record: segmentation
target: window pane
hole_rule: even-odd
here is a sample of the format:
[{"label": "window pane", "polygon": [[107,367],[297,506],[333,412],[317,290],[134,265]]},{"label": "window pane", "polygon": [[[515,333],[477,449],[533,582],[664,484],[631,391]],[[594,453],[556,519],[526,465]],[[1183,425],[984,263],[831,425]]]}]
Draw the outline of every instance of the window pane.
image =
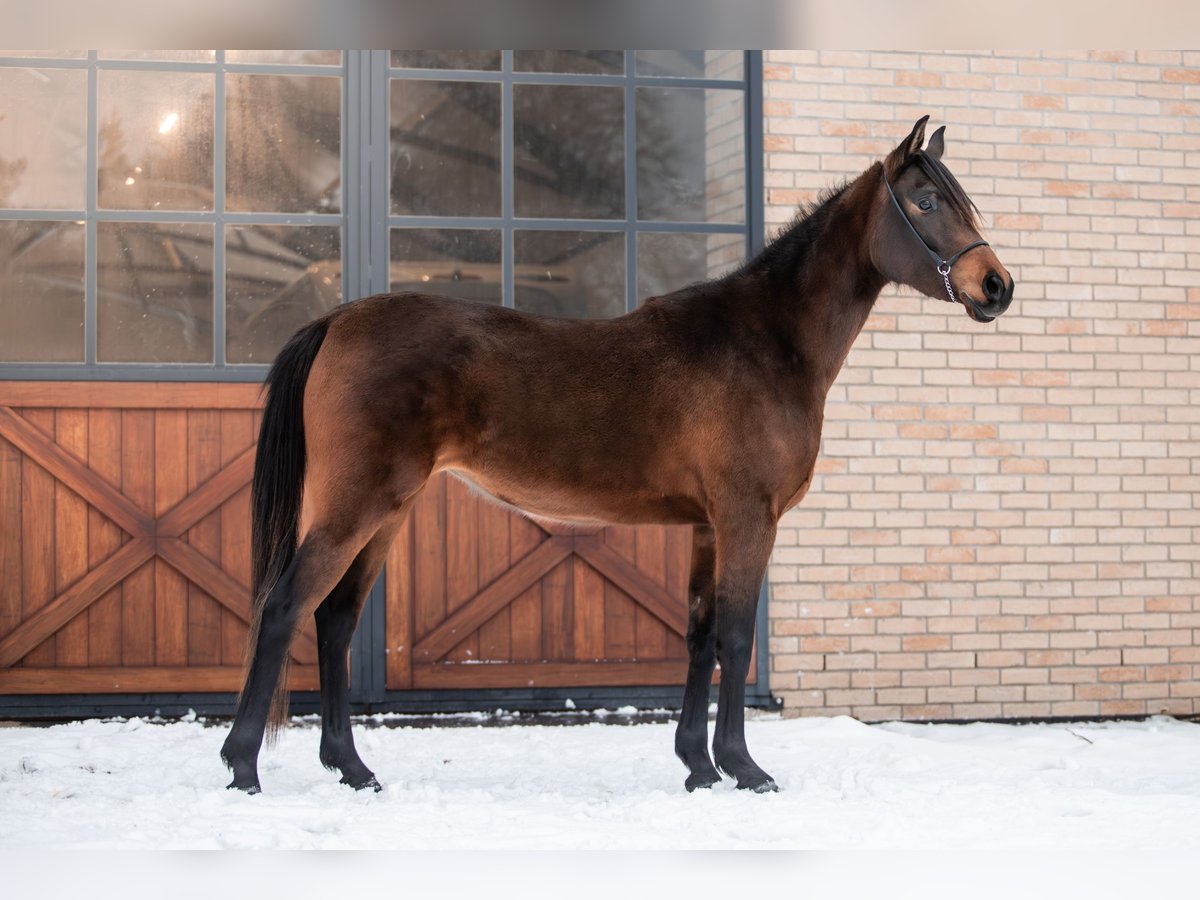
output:
[{"label": "window pane", "polygon": [[226,230],[226,356],[229,363],[270,363],[283,345],[298,328],[336,306],[342,299],[341,278],[340,227],[251,225],[231,227]]},{"label": "window pane", "polygon": [[213,206],[213,107],[215,77],[211,74],[100,70],[99,74],[99,157],[98,186],[99,206],[111,209],[211,210]]},{"label": "window pane", "polygon": [[601,74],[615,74],[619,75],[624,73],[624,52],[619,50],[516,50],[514,54],[514,69],[519,72],[539,72]]},{"label": "window pane", "polygon": [[87,57],[87,51],[80,50],[5,50],[0,52],[4,57],[31,58],[57,58],[82,59]]},{"label": "window pane", "polygon": [[720,276],[741,262],[745,254],[745,237],[740,234],[642,233],[637,235],[637,292],[639,301],[669,293],[692,284]]},{"label": "window pane", "polygon": [[227,77],[227,157],[226,164],[227,208],[231,210],[318,213],[335,213],[341,211],[341,81],[338,77],[232,74]]},{"label": "window pane", "polygon": [[391,55],[391,66],[399,68],[428,68],[478,70],[498,70],[501,65],[501,50],[392,50]]},{"label": "window pane", "polygon": [[400,79],[391,82],[390,115],[390,185],[393,213],[405,215],[451,215],[496,216],[501,214],[500,136],[501,132],[501,89],[499,84],[468,82],[442,82]]},{"label": "window pane", "polygon": [[108,51],[100,50],[97,55],[103,59],[144,60],[156,60],[194,62],[213,62],[215,58],[215,50],[124,50]]},{"label": "window pane", "polygon": [[99,222],[97,228],[98,359],[102,362],[212,363],[212,321],[213,299],[212,274],[213,226],[205,224]]},{"label": "window pane", "polygon": [[578,318],[608,318],[625,313],[625,278],[624,233],[600,232],[518,230],[514,236],[515,260],[515,308],[545,315]]},{"label": "window pane", "polygon": [[636,52],[637,75],[665,77],[688,77],[739,80],[743,79],[743,65],[744,53],[740,50],[651,50]]},{"label": "window pane", "polygon": [[0,162],[0,206],[12,208],[81,209],[85,206],[85,174],[87,151],[87,75],[85,71],[64,69],[0,68]]},{"label": "window pane", "polygon": [[82,362],[84,357],[84,227],[80,222],[0,221],[0,362]]},{"label": "window pane", "polygon": [[624,148],[623,89],[616,87],[544,85],[514,85],[514,200],[518,217],[619,218],[624,217]]},{"label": "window pane", "polygon": [[745,217],[745,159],[744,100],[742,91],[677,88],[638,88],[637,93],[637,138],[638,218],[644,220],[658,220],[742,223]]},{"label": "window pane", "polygon": [[338,50],[226,50],[226,62],[239,63],[326,65],[340,66],[342,62],[342,53]]},{"label": "window pane", "polygon": [[458,229],[420,229],[394,228],[391,232],[391,258],[390,279],[392,291],[416,291],[456,297],[500,305],[502,301],[501,236],[500,230]]}]

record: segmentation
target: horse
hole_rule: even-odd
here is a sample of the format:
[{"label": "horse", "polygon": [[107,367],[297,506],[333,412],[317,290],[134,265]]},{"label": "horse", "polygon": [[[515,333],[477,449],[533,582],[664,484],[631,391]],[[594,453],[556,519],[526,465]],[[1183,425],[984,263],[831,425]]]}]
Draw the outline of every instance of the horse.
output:
[{"label": "horse", "polygon": [[[321,696],[320,761],[354,789],[382,789],[354,746],[349,717],[347,651],[366,597],[415,498],[434,472],[447,471],[533,518],[587,524],[684,524],[693,526],[686,643],[689,662],[673,748],[688,770],[686,791],[711,787],[728,774],[742,790],[774,792],[777,783],[752,759],[744,736],[744,697],[759,595],[781,515],[803,500],[813,479],[827,394],[884,286],[893,282],[958,305],[977,323],[991,323],[1011,304],[1015,282],[978,231],[978,210],[942,161],[945,125],[925,145],[926,115],[894,149],[856,178],[826,193],[758,254],[726,276],[651,298],[629,314],[602,321],[547,318],[510,309],[420,293],[376,295],[341,306],[297,331],[270,368],[252,485],[253,603],[246,679],[221,756],[233,775],[230,788],[257,794],[259,748],[280,729],[287,712],[285,660],[301,621],[316,615]],[[708,695],[717,661],[721,671],[711,757],[708,750]]]}]

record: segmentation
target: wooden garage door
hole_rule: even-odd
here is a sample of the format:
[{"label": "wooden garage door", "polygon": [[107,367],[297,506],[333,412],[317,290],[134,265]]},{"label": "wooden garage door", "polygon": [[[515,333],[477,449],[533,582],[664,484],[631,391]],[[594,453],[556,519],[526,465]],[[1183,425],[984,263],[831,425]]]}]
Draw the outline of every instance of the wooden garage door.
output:
[{"label": "wooden garage door", "polygon": [[[258,385],[0,382],[0,641],[0,693],[34,693],[239,691],[249,611],[249,492],[259,414]],[[316,688],[315,643],[311,622],[295,646],[292,685],[296,688]]]},{"label": "wooden garage door", "polygon": [[440,476],[426,488],[394,545],[389,561],[387,591],[387,685],[392,689],[571,687],[583,685],[681,685],[686,671],[687,580],[691,549],[690,527],[576,529],[535,523],[479,496],[454,477]]}]

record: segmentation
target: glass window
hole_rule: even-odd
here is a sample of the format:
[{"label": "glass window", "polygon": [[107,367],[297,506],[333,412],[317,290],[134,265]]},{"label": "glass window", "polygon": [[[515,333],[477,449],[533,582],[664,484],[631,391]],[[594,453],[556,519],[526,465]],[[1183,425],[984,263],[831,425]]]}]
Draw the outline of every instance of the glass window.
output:
[{"label": "glass window", "polygon": [[97,226],[98,361],[105,362],[144,363],[204,363],[212,361],[213,289],[213,228],[212,224],[99,222]]},{"label": "glass window", "polygon": [[503,302],[502,268],[502,233],[498,230],[465,229],[394,228],[391,232],[391,265],[389,283],[390,289],[397,292],[410,291],[439,294],[499,305]]},{"label": "glass window", "polygon": [[342,62],[342,52],[337,50],[227,50],[225,54],[227,62],[249,64],[290,64],[339,66]]},{"label": "glass window", "polygon": [[624,52],[619,50],[519,50],[514,52],[515,69],[519,72],[536,72],[622,75],[624,71]]},{"label": "glass window", "polygon": [[432,81],[397,79],[391,83],[390,108],[390,163],[391,207],[394,214],[448,216],[499,216],[501,212],[501,84],[464,81]]},{"label": "glass window", "polygon": [[636,52],[636,66],[638,75],[664,77],[685,77],[713,79],[743,80],[743,52],[734,50],[652,50]]},{"label": "glass window", "polygon": [[617,219],[624,216],[624,93],[620,87],[532,84],[519,84],[514,87],[514,191],[516,215],[526,217]]},{"label": "glass window", "polygon": [[26,68],[0,68],[0,195],[0,207],[23,209],[80,209],[84,206],[87,157],[87,72],[78,69]]},{"label": "glass window", "polygon": [[229,74],[226,80],[226,203],[229,210],[266,212],[335,213],[341,210],[341,82],[335,77],[292,75]]},{"label": "glass window", "polygon": [[[199,379],[258,379],[295,328],[350,298],[383,291],[423,291],[555,316],[620,316],[645,299],[721,273],[742,260],[761,217],[747,198],[747,136],[759,94],[748,92],[748,78],[757,76],[758,56],[737,51],[263,50],[170,51],[0,51],[0,370],[0,377]],[[375,92],[375,78],[348,77],[365,71],[387,76],[386,90]]]},{"label": "glass window", "polygon": [[392,50],[391,55],[391,65],[395,67],[416,68],[473,70],[498,70],[501,66],[502,51],[494,50]]},{"label": "glass window", "polygon": [[85,247],[83,223],[51,221],[0,220],[0,360],[27,362],[82,362],[84,358],[84,279]]},{"label": "glass window", "polygon": [[341,228],[336,227],[259,224],[225,228],[225,294],[226,360],[232,364],[269,364],[289,337],[300,327],[342,302]]},{"label": "glass window", "polygon": [[209,73],[111,70],[99,72],[97,192],[101,209],[142,210],[213,210],[213,138],[215,77]]},{"label": "glass window", "polygon": [[637,89],[637,146],[638,218],[647,220],[742,223],[745,215],[745,151],[744,104],[742,91],[645,87]]},{"label": "glass window", "polygon": [[607,318],[625,312],[625,263],[624,237],[622,233],[590,231],[529,231],[515,232],[515,305],[518,309],[550,316],[580,318]]}]

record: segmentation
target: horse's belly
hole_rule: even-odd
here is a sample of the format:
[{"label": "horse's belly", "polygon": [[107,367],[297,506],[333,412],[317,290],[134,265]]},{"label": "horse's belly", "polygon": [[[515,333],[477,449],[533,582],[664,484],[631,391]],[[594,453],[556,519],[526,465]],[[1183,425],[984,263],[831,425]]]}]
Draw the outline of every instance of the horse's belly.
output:
[{"label": "horse's belly", "polygon": [[689,501],[668,497],[649,497],[640,492],[600,492],[549,484],[529,484],[456,468],[447,468],[449,472],[482,495],[503,506],[508,507],[535,520],[589,527],[618,524],[681,524],[702,521],[702,514],[691,509]]}]

